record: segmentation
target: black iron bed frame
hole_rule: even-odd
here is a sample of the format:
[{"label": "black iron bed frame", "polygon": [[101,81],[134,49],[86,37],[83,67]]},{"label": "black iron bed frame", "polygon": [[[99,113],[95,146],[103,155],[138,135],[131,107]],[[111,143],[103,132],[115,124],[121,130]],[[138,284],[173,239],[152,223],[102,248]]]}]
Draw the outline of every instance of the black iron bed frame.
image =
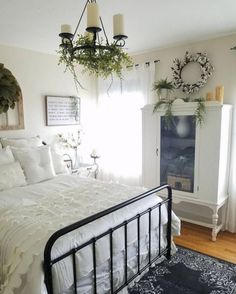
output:
[{"label": "black iron bed frame", "polygon": [[[124,288],[133,280],[149,267],[163,255],[169,260],[171,256],[171,223],[172,201],[172,191],[170,185],[163,185],[141,194],[137,196],[103,211],[93,215],[59,230],[52,235],[47,242],[44,252],[44,274],[45,282],[48,294],[55,294],[53,291],[53,278],[52,269],[53,265],[69,256],[72,256],[74,293],[78,293],[77,287],[76,270],[77,272],[76,257],[76,253],[85,247],[92,245],[93,263],[93,272],[94,294],[97,294],[96,251],[96,241],[108,235],[109,235],[110,247],[110,294],[116,294]],[[54,259],[51,258],[51,254],[54,243],[61,237],[75,230],[111,213],[149,196],[166,189],[168,193],[168,197],[162,201],[127,220],[126,220],[112,228],[84,243],[79,246],[73,248],[69,251]],[[124,283],[120,285],[118,289],[114,289],[113,280],[113,232],[118,229],[124,227],[124,240],[125,244],[124,259],[125,259],[124,270],[125,279]],[[137,272],[130,277],[128,277],[127,252],[128,245],[127,244],[127,225],[131,222],[137,220],[137,241],[138,245],[137,252]],[[145,266],[141,267],[140,260],[140,217],[147,214],[148,214],[148,233],[149,237],[148,254],[148,262]],[[151,219],[152,213],[155,209],[159,210],[158,230],[159,230],[158,254],[153,258],[151,256]],[[168,219],[166,233],[167,244],[166,248],[161,249],[160,239],[161,223],[161,206],[167,205]]]}]

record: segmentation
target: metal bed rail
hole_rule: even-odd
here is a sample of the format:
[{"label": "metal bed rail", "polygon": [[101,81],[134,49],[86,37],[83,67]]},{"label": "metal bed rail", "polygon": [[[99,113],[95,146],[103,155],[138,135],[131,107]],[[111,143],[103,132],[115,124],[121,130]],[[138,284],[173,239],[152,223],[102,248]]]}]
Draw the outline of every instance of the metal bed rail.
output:
[{"label": "metal bed rail", "polygon": [[[93,290],[94,294],[97,294],[97,269],[96,246],[96,242],[100,239],[106,236],[109,236],[110,253],[110,257],[109,261],[110,265],[110,294],[116,294],[144,271],[159,258],[164,255],[169,259],[171,255],[171,223],[172,201],[172,191],[170,185],[163,185],[141,194],[117,205],[72,224],[55,232],[48,240],[44,252],[44,278],[48,294],[55,294],[53,288],[53,280],[52,267],[60,261],[72,255],[73,277],[73,293],[78,294],[77,285],[77,276],[76,255],[78,251],[88,246],[92,246],[93,274]],[[54,244],[59,238],[96,220],[120,209],[165,189],[168,191],[168,197],[162,201],[128,219],[99,235],[80,245],[73,248],[67,252],[56,258],[52,259],[51,254]],[[123,227],[124,229],[124,282],[116,289],[114,289],[113,276],[113,232]],[[128,250],[128,231],[127,229],[129,222],[137,222],[137,272],[130,277],[128,277],[128,258],[127,254]],[[148,263],[141,267],[140,258],[140,220],[143,215],[148,215]],[[152,258],[151,226],[152,218],[152,212],[158,208],[158,226],[159,240],[157,246],[157,255]],[[166,231],[166,236],[167,244],[166,248],[161,249],[161,243],[160,239],[161,229],[161,208],[163,205],[167,205],[167,211],[168,219]]]}]

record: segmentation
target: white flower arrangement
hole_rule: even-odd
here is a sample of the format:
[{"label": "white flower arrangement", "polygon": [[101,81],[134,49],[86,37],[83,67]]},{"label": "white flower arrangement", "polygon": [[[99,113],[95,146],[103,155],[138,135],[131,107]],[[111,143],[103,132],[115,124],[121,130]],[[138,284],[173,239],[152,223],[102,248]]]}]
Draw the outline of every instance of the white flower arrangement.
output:
[{"label": "white flower arrangement", "polygon": [[[181,62],[181,60],[177,58],[173,61],[174,65],[171,68],[173,72],[173,83],[175,87],[175,88],[179,89],[180,88],[184,93],[191,94],[199,91],[199,89],[205,85],[208,79],[212,74],[213,70],[214,69],[209,60],[206,53],[197,53],[194,55],[189,54],[188,50],[185,54],[184,58]],[[200,65],[201,73],[201,77],[199,81],[193,84],[188,83],[184,81],[183,80],[181,75],[183,69],[186,65],[190,63],[191,62],[195,62],[199,64]]]},{"label": "white flower arrangement", "polygon": [[66,136],[63,134],[58,134],[58,140],[61,145],[65,148],[77,149],[80,144],[81,144],[80,132],[79,130],[76,137],[73,133],[68,133],[68,135]]}]

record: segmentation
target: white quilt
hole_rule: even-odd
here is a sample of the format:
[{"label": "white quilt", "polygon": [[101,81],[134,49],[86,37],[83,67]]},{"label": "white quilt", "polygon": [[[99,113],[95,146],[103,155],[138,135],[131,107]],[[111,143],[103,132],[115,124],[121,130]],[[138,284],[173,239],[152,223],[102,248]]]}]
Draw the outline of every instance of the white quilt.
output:
[{"label": "white quilt", "polygon": [[[67,225],[115,205],[119,203],[144,192],[143,188],[137,188],[111,183],[106,183],[91,179],[67,175],[60,175],[51,180],[28,186],[13,189],[0,193],[0,294],[41,294],[45,292],[42,268],[43,252],[46,242],[53,232]],[[84,242],[94,236],[94,233],[98,234],[103,232],[109,228],[140,212],[161,200],[156,196],[151,196],[147,199],[134,204],[128,208],[125,208],[96,222],[88,225],[80,230],[76,237],[78,242]],[[79,270],[79,275],[82,277],[91,274],[92,266],[92,262],[85,262],[89,253],[85,251],[78,257],[83,265]],[[109,256],[109,252],[106,243],[98,243],[98,266],[104,267]],[[69,244],[61,240],[60,244],[56,244],[53,254],[55,256],[68,249]],[[117,238],[117,242],[114,242],[114,249],[119,253],[124,243],[122,239]],[[175,216],[172,225],[175,234],[179,234],[179,220]],[[129,236],[128,243],[132,245],[136,238],[135,232]],[[58,293],[62,293],[64,285],[56,285]],[[167,220],[166,214],[164,211],[162,219],[163,226]],[[143,230],[143,238],[145,238],[145,233]],[[141,226],[141,238],[142,236],[142,224]],[[99,245],[103,249],[99,251]],[[68,281],[67,286],[71,285]]]}]

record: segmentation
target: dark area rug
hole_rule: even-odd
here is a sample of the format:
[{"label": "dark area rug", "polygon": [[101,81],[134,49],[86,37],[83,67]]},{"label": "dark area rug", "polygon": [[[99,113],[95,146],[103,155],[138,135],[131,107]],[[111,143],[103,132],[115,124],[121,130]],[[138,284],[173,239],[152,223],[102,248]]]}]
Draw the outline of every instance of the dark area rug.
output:
[{"label": "dark area rug", "polygon": [[172,257],[170,261],[165,260],[160,264],[152,268],[143,276],[141,280],[134,285],[129,291],[130,294],[140,294],[144,293],[157,294],[230,294],[236,294],[236,264],[229,263],[225,261],[202,254],[182,247],[178,247],[178,252]]}]

